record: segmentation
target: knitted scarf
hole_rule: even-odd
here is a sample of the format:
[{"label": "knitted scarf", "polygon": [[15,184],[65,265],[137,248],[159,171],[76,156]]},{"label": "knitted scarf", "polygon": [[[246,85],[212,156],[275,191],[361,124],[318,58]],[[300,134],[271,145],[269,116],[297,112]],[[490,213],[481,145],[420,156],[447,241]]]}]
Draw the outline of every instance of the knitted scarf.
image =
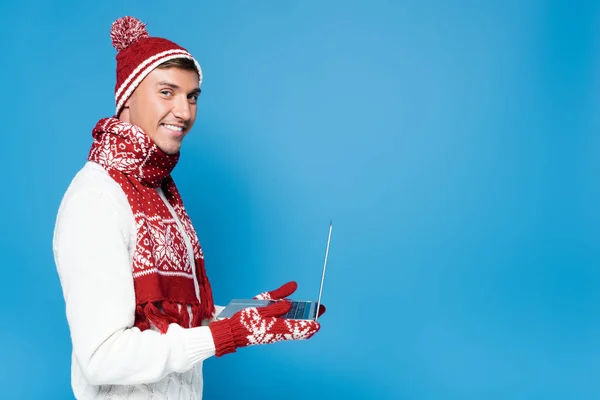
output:
[{"label": "knitted scarf", "polygon": [[[179,154],[169,155],[160,150],[140,127],[112,118],[102,118],[92,130],[93,142],[88,159],[100,164],[121,187],[126,195],[135,219],[137,238],[133,261],[133,276],[136,300],[135,325],[141,330],[149,329],[153,325],[162,333],[166,332],[170,323],[177,323],[185,328],[199,326],[203,320],[211,318],[215,311],[210,284],[206,275],[202,250],[190,219],[183,205],[180,195],[170,174],[179,159]],[[177,216],[180,223],[175,219],[156,190],[159,186]],[[190,265],[189,250],[194,254],[194,265]],[[199,286],[199,296],[196,295],[195,276]],[[188,242],[192,248],[188,250]]]}]

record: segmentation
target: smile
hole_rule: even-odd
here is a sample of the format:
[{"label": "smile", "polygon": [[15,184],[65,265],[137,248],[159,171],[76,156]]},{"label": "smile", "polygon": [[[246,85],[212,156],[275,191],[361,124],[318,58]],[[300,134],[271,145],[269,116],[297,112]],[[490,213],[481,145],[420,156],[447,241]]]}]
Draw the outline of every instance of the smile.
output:
[{"label": "smile", "polygon": [[181,126],[172,125],[168,124],[163,124],[161,125],[168,129],[177,132],[181,132],[183,131],[183,127]]}]

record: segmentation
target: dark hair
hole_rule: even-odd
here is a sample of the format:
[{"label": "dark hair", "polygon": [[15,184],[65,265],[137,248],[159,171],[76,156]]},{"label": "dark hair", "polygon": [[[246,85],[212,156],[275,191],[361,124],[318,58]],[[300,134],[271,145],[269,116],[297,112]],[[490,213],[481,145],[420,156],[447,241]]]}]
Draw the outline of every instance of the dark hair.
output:
[{"label": "dark hair", "polygon": [[163,69],[170,68],[178,68],[186,70],[189,70],[197,72],[196,66],[192,59],[185,58],[177,58],[166,61],[158,66],[157,68]]}]

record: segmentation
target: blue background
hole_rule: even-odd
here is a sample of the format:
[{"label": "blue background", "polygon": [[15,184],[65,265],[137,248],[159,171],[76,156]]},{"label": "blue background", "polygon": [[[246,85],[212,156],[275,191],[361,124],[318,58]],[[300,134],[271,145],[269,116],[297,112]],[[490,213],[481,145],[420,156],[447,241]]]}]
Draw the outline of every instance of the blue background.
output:
[{"label": "blue background", "polygon": [[292,279],[299,281],[298,298],[316,297],[330,218],[335,224],[323,297],[327,308],[321,332],[308,342],[257,346],[205,363],[205,398],[368,399],[597,399],[599,395],[600,332],[599,161],[600,54],[599,7],[592,2],[554,1],[250,1],[136,2],[118,1],[57,3],[26,0],[0,5],[0,35],[3,39],[2,197],[3,223],[0,293],[3,299],[0,368],[1,399],[70,399],[70,339],[51,244],[56,211],[64,191],[86,158],[95,122],[113,112],[115,53],[109,38],[110,25],[118,16],[133,15],[147,23],[151,35],[166,37],[187,47],[200,61],[205,75],[197,123],[184,143],[182,158],[174,173],[205,250],[208,270],[217,302],[224,305],[231,297],[255,295]]}]

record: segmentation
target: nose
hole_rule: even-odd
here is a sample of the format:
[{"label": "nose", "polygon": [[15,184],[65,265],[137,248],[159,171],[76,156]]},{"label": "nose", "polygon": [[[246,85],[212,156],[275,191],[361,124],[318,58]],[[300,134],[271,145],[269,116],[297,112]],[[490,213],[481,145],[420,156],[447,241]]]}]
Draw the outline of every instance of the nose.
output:
[{"label": "nose", "polygon": [[186,96],[178,96],[174,104],[172,111],[173,115],[177,118],[184,121],[189,121],[191,117],[191,106]]}]

